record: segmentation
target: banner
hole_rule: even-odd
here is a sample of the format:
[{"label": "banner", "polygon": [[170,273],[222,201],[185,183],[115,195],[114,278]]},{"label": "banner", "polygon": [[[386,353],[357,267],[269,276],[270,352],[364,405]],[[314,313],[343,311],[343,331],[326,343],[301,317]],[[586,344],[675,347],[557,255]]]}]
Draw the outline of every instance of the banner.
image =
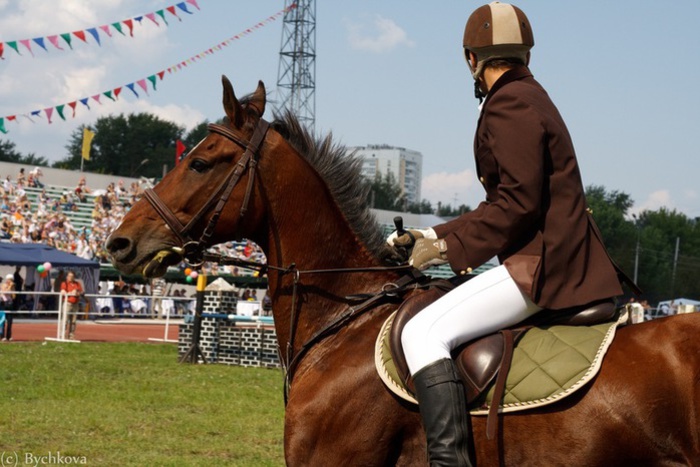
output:
[{"label": "banner", "polygon": [[186,147],[182,141],[177,139],[176,144],[176,150],[175,165],[178,165],[180,161],[182,155],[186,149]]},{"label": "banner", "polygon": [[94,132],[85,127],[83,131],[82,152],[82,159],[89,161],[90,157],[91,143],[95,135]]}]

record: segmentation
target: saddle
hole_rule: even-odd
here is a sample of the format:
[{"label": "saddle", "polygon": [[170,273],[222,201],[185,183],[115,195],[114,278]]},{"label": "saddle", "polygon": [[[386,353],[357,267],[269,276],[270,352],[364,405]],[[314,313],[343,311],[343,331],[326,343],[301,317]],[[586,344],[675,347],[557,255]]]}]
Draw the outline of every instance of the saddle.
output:
[{"label": "saddle", "polygon": [[[585,305],[557,311],[543,310],[524,322],[510,328],[477,339],[457,347],[451,354],[464,384],[468,405],[472,406],[483,398],[488,390],[493,387],[493,401],[500,401],[503,396],[515,344],[526,332],[536,326],[588,326],[615,321],[618,317],[619,312],[613,299],[607,299]],[[398,376],[408,390],[415,393],[415,388],[406,363],[401,342],[401,334],[404,327],[417,313],[452,289],[454,285],[448,281],[436,281],[432,287],[409,297],[398,309],[391,325],[388,337],[389,345]],[[489,408],[489,421],[495,420],[499,405],[493,402]]]}]

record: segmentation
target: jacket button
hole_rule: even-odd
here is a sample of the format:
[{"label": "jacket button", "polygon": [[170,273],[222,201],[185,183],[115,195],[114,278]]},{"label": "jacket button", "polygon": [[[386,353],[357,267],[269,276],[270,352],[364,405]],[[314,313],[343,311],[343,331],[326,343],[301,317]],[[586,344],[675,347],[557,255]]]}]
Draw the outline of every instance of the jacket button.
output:
[{"label": "jacket button", "polygon": [[485,184],[485,179],[482,175],[479,179],[479,181],[483,184]]}]

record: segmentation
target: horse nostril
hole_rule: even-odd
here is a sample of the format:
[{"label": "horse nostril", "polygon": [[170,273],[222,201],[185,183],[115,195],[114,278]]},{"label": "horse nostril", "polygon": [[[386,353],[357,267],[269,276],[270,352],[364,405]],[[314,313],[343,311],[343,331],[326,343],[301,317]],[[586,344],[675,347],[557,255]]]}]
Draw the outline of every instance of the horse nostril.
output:
[{"label": "horse nostril", "polygon": [[132,248],[132,242],[129,238],[121,237],[113,237],[115,238],[110,238],[106,245],[107,249],[113,258],[118,260],[123,258],[128,255]]}]

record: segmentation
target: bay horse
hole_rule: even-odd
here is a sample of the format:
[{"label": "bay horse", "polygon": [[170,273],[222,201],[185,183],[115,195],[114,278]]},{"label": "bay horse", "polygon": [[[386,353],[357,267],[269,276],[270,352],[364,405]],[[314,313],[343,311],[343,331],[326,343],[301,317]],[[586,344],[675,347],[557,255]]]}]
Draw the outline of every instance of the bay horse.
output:
[{"label": "bay horse", "polygon": [[[284,447],[287,465],[427,466],[426,442],[417,407],[394,396],[383,384],[374,368],[374,343],[381,325],[397,304],[382,302],[336,327],[331,326],[352,307],[351,295],[376,294],[399,280],[403,273],[386,267],[393,261],[381,230],[366,204],[366,185],[361,180],[359,163],[329,136],[317,139],[289,113],[277,117],[268,125],[263,118],[267,97],[262,81],[252,95],[238,101],[228,79],[222,77],[225,125],[210,125],[210,133],[146,196],[135,204],[106,243],[116,268],[127,274],[139,272],[149,277],[161,275],[185,256],[196,263],[203,247],[245,237],[259,244],[267,256],[269,288],[282,361],[289,367],[291,358],[295,361],[285,412]],[[502,416],[496,440],[485,439],[485,417],[472,417],[474,457],[478,465],[545,466],[700,465],[700,313],[665,318],[620,328],[597,377],[581,390],[556,404]]]}]

